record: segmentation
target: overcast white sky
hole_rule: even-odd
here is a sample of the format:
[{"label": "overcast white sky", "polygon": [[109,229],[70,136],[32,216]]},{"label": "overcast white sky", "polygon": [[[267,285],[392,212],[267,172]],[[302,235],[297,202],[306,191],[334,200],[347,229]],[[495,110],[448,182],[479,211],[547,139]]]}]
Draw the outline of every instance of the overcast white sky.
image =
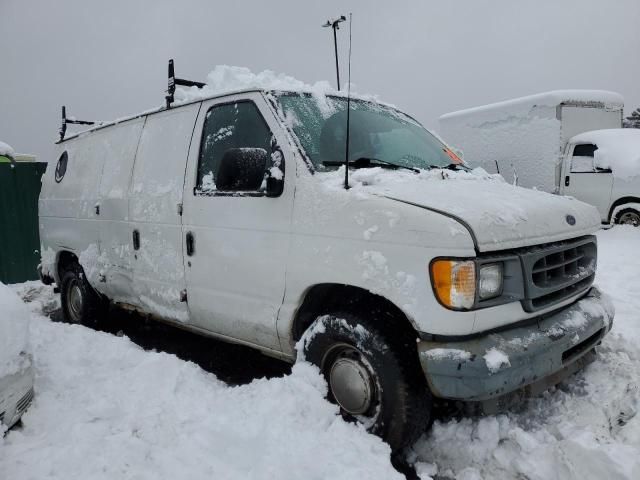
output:
[{"label": "overcast white sky", "polygon": [[[43,161],[50,158],[59,125],[60,105],[67,104],[70,115],[90,119],[112,119],[162,104],[166,83],[166,61],[175,58],[178,76],[201,80],[217,64],[245,66],[256,72],[266,69],[283,72],[310,83],[323,79],[335,82],[331,30],[319,27],[328,17],[354,12],[352,79],[360,92],[374,93],[410,113],[430,127],[437,127],[437,118],[448,111],[558,88],[586,88],[615,90],[625,96],[627,110],[640,106],[640,0],[542,0],[340,1],[307,2],[291,0],[254,1],[158,0],[0,0],[0,138],[21,152],[37,154]],[[341,48],[346,55],[347,29],[340,29]]]}]

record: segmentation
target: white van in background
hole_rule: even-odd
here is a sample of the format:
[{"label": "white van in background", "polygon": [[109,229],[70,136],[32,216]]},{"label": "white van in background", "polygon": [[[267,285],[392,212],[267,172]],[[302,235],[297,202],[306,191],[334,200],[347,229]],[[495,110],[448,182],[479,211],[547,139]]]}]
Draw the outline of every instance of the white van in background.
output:
[{"label": "white van in background", "polygon": [[454,112],[440,116],[440,132],[447,142],[463,152],[465,161],[493,173],[499,173],[510,183],[558,194],[571,196],[596,206],[603,223],[615,223],[640,224],[640,131],[622,128],[623,98],[614,92],[583,90],[559,90]]},{"label": "white van in background", "polygon": [[[95,323],[108,301],[198,333],[244,344],[293,363],[299,353],[318,366],[327,379],[330,399],[338,404],[344,417],[360,420],[397,450],[418,437],[429,422],[433,397],[470,401],[490,409],[521,391],[539,392],[593,361],[596,347],[613,326],[612,306],[594,285],[599,218],[594,208],[582,202],[507,185],[501,178],[470,171],[446,146],[405,113],[374,101],[312,91],[279,90],[251,89],[199,97],[185,104],[163,108],[66,138],[58,143],[58,159],[44,175],[40,204],[43,280],[59,284],[64,315],[70,322]],[[350,169],[344,167],[346,138],[350,138]]]}]

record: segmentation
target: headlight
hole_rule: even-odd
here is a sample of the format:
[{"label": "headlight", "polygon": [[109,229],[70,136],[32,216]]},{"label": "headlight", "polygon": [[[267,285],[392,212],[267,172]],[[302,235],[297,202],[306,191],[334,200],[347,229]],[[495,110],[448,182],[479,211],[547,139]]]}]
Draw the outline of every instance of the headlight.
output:
[{"label": "headlight", "polygon": [[455,309],[469,309],[473,307],[475,301],[476,279],[476,266],[474,261],[466,261],[441,259],[431,263],[431,278],[435,294],[441,303],[447,307]]},{"label": "headlight", "polygon": [[472,309],[476,304],[476,290],[478,301],[486,300],[500,296],[503,291],[503,263],[478,264],[473,260],[438,259],[431,263],[431,279],[434,291],[440,303],[449,308],[464,310]]},{"label": "headlight", "polygon": [[479,297],[482,300],[493,298],[500,295],[502,293],[503,281],[503,271],[502,264],[498,263],[490,264],[481,265],[479,271],[478,289]]}]

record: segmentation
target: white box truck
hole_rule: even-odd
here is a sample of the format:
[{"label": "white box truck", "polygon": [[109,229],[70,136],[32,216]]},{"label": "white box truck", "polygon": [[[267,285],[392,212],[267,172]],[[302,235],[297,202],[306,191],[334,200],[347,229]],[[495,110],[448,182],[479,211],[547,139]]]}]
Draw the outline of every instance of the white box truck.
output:
[{"label": "white box truck", "polygon": [[500,173],[509,183],[574,197],[598,207],[602,223],[618,222],[640,225],[640,130],[622,129],[623,99],[618,93],[590,90],[558,90],[449,113],[440,117],[440,133],[455,148],[462,152],[467,163],[481,167],[492,173]]},{"label": "white box truck", "polygon": [[[330,398],[346,417],[359,420],[397,450],[417,437],[428,423],[433,397],[470,401],[492,406],[524,388],[533,393],[561,380],[593,360],[595,347],[611,329],[614,310],[594,284],[599,218],[594,208],[579,201],[507,185],[502,179],[469,171],[440,141],[409,116],[377,102],[314,91],[282,89],[255,88],[201,96],[181,105],[173,105],[61,139],[57,146],[58,161],[45,173],[40,203],[43,281],[58,283],[64,315],[70,323],[94,323],[109,301],[192,331],[246,345],[292,362],[301,352],[326,375]],[[350,115],[350,169],[344,167],[348,111]]]}]

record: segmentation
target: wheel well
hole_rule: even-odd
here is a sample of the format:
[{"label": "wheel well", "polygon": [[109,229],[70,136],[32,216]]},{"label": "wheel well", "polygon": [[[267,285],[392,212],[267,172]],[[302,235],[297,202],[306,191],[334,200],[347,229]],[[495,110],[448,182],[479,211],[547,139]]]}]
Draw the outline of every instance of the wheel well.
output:
[{"label": "wheel well", "polygon": [[613,203],[610,209],[608,219],[609,217],[609,223],[613,222],[615,220],[612,216],[615,209],[617,207],[624,204],[629,203],[640,203],[640,198],[636,197],[628,196],[629,197],[624,197],[620,198]]},{"label": "wheel well", "polygon": [[362,288],[340,284],[320,284],[312,287],[307,291],[302,304],[298,310],[292,328],[292,337],[296,342],[319,315],[334,313],[346,312],[356,315],[361,315],[365,313],[371,313],[383,333],[387,334],[396,339],[415,343],[417,332],[405,314],[394,304],[387,299]]},{"label": "wheel well", "polygon": [[57,267],[58,279],[61,280],[65,270],[71,265],[75,263],[78,263],[78,259],[76,255],[68,251],[61,251],[58,256]]}]

